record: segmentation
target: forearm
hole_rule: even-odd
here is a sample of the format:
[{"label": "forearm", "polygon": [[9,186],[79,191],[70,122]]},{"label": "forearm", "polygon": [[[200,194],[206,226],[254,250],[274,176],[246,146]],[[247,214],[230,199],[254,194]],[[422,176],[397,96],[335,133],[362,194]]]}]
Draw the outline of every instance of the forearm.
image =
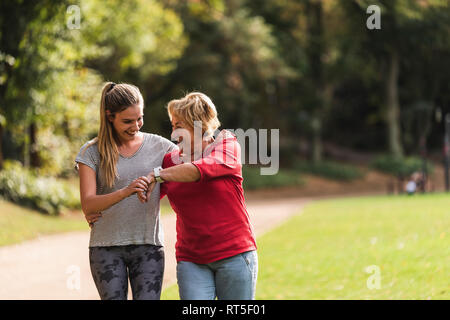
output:
[{"label": "forearm", "polygon": [[194,182],[199,180],[201,176],[199,171],[197,167],[190,163],[185,163],[183,164],[164,169],[160,171],[160,176],[164,181],[183,182]]},{"label": "forearm", "polygon": [[84,198],[81,202],[83,211],[85,215],[104,211],[122,200],[128,196],[125,189],[121,189],[114,192],[108,194],[100,195],[94,195]]}]

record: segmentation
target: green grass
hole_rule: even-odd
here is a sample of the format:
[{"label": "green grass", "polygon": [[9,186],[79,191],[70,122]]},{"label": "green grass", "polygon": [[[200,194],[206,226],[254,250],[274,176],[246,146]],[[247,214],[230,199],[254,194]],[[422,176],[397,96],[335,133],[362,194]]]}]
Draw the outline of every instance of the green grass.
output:
[{"label": "green grass", "polygon": [[[4,200],[0,200],[0,246],[15,244],[23,241],[32,239],[38,236],[74,231],[89,231],[89,227],[81,212],[77,215],[71,214],[70,217],[62,216],[54,216],[46,215],[31,209],[25,208]],[[169,214],[173,212],[167,200],[161,201],[161,215]]]},{"label": "green grass", "polygon": [[[367,197],[315,202],[306,208],[302,214],[294,217],[288,222],[258,239],[259,265],[259,274],[256,299],[450,299],[450,205],[450,196],[443,194],[432,195]],[[380,289],[368,289],[367,284],[368,278],[374,275],[366,272],[366,267],[376,265],[380,270]],[[163,299],[178,299],[177,287],[174,285],[163,292]]]},{"label": "green grass", "polygon": [[17,243],[34,238],[40,235],[47,234],[51,234],[72,231],[89,230],[89,227],[80,214],[80,218],[70,218],[46,215],[30,209],[21,207],[6,201],[0,199],[0,246],[9,245]]}]

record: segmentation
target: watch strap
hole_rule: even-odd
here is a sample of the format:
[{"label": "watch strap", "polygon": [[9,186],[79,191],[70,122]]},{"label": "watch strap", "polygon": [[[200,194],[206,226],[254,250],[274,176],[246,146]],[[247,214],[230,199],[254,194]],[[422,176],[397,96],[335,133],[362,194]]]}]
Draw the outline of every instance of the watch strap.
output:
[{"label": "watch strap", "polygon": [[160,166],[155,168],[154,169],[154,175],[156,182],[162,183],[165,181],[161,178],[160,173],[161,169],[162,171],[162,167]]}]

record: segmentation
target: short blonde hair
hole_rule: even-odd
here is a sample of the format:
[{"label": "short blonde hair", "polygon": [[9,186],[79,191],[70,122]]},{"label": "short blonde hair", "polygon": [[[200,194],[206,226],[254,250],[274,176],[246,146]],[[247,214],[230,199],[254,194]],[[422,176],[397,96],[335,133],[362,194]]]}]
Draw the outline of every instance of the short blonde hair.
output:
[{"label": "short blonde hair", "polygon": [[172,116],[175,116],[184,122],[192,128],[194,128],[194,121],[201,121],[202,125],[202,134],[205,138],[213,136],[216,129],[220,127],[220,121],[218,120],[216,107],[208,96],[199,92],[193,92],[180,99],[176,99],[169,102],[167,106],[169,117],[172,121]]}]

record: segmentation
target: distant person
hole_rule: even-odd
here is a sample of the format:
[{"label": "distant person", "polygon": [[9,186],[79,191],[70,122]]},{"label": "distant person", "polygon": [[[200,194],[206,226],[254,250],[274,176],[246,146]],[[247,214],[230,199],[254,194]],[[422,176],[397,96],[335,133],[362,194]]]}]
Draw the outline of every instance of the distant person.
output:
[{"label": "distant person", "polygon": [[[161,195],[167,194],[170,203],[177,216],[176,225],[177,233],[176,252],[179,293],[182,300],[212,300],[216,298],[223,300],[254,300],[258,269],[258,263],[255,238],[246,207],[242,185],[242,171],[240,146],[235,136],[230,131],[222,130],[214,140],[213,134],[220,125],[214,104],[205,94],[193,92],[178,100],[171,100],[168,105],[168,112],[172,125],[172,137],[179,142],[179,149],[164,156],[163,168],[158,168],[148,176],[152,183],[147,193],[155,186],[161,185]],[[148,200],[148,194],[138,194],[143,201]],[[195,132],[201,132],[201,137],[194,137]]]},{"label": "distant person", "polygon": [[405,189],[408,195],[412,195],[415,194],[417,186],[415,181],[411,179],[407,183]]},{"label": "distant person", "polygon": [[89,258],[92,275],[101,299],[112,299],[127,300],[129,279],[134,299],[160,299],[164,266],[163,236],[160,221],[160,207],[159,184],[148,202],[142,204],[134,194],[147,191],[149,181],[146,175],[155,167],[161,166],[165,154],[177,148],[168,140],[157,135],[142,132],[144,101],[138,88],[129,84],[117,84],[109,82],[103,88],[100,106],[100,129],[95,139],[83,145],[75,160],[79,169],[81,205],[86,218],[91,227],[89,247]]},{"label": "distant person", "polygon": [[415,193],[419,190],[426,191],[423,189],[424,185],[424,181],[423,174],[420,172],[414,172],[410,177],[405,187],[406,192],[410,195]]}]

